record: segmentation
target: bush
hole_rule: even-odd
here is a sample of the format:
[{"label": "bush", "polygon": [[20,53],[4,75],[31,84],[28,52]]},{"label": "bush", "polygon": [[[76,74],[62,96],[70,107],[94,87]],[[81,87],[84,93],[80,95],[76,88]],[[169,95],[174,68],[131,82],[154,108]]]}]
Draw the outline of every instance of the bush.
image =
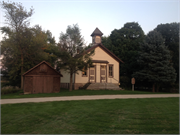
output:
[{"label": "bush", "polygon": [[22,89],[18,88],[20,87],[14,86],[6,86],[2,88],[1,91],[1,95],[14,93],[21,92],[22,92]]},{"label": "bush", "polygon": [[9,82],[7,81],[1,81],[1,88],[2,88],[9,85]]},{"label": "bush", "polygon": [[121,76],[120,79],[121,85],[119,86],[125,89],[131,89],[131,78],[130,78],[126,76]]}]

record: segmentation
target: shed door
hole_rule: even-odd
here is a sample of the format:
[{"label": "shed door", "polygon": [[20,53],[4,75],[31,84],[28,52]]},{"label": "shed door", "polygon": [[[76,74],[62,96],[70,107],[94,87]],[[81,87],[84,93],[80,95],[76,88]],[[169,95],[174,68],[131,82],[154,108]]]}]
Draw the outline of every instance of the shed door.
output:
[{"label": "shed door", "polygon": [[33,78],[33,92],[31,93],[42,93],[43,91],[43,87],[44,83],[43,79],[44,81],[44,77],[38,77],[40,76],[36,77],[38,76],[34,77]]},{"label": "shed door", "polygon": [[33,87],[33,77],[31,77],[25,76],[24,81],[24,92],[27,93],[32,93]]},{"label": "shed door", "polygon": [[43,80],[44,80],[44,84],[43,93],[52,93],[53,91],[53,77],[44,77]]}]

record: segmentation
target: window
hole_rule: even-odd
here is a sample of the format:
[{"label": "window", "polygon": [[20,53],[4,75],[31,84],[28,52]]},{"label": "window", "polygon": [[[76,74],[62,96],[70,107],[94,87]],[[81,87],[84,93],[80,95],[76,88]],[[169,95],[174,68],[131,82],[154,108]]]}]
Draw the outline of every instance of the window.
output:
[{"label": "window", "polygon": [[85,67],[82,71],[82,75],[83,77],[87,77],[87,70],[85,70]]},{"label": "window", "polygon": [[109,77],[113,77],[113,65],[109,65]]}]

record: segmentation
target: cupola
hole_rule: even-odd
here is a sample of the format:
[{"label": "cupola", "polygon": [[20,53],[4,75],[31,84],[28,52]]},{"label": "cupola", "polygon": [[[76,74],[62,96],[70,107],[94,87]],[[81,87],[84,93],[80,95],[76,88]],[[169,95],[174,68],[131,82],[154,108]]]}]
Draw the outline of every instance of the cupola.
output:
[{"label": "cupola", "polygon": [[103,34],[97,27],[91,35],[92,37],[92,43],[95,44],[101,43],[101,38]]}]

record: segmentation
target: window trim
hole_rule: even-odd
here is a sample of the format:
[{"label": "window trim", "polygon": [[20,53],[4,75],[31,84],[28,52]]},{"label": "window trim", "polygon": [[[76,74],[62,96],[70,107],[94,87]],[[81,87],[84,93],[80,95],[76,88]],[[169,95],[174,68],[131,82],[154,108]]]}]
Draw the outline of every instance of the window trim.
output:
[{"label": "window trim", "polygon": [[[114,65],[113,64],[109,64],[108,73],[109,78],[113,78],[114,76]],[[110,76],[110,72],[109,69],[111,65],[112,69],[112,76]]]}]

